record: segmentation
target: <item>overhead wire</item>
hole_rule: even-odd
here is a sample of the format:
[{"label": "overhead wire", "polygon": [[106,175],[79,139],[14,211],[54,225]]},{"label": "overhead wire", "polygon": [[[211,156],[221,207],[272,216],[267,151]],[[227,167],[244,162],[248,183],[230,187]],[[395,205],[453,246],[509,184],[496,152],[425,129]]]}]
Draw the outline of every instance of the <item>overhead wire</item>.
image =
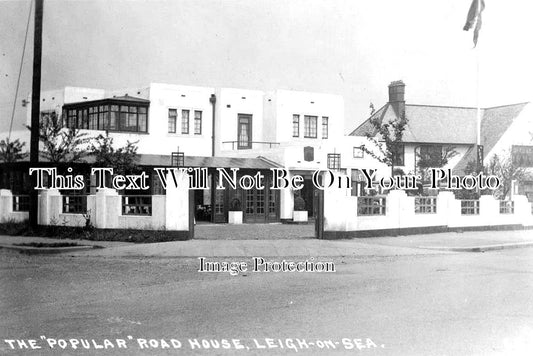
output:
[{"label": "overhead wire", "polygon": [[21,61],[20,60],[19,70],[16,88],[12,109],[11,119],[9,128],[8,139],[8,143],[10,140],[13,126],[14,118],[18,96],[19,89],[21,76],[25,53],[27,40],[29,31],[31,16],[33,5],[33,0],[30,0],[30,6],[29,10],[24,41],[22,52]]}]

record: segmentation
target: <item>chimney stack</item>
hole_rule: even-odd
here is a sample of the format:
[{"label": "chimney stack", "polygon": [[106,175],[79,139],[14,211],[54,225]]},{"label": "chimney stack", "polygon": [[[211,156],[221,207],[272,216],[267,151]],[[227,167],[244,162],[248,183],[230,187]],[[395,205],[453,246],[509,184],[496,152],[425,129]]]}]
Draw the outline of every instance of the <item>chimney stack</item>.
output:
[{"label": "chimney stack", "polygon": [[401,80],[397,80],[399,81],[394,81],[390,83],[388,87],[389,89],[389,103],[393,108],[395,112],[398,117],[402,117],[405,113],[405,83]]}]

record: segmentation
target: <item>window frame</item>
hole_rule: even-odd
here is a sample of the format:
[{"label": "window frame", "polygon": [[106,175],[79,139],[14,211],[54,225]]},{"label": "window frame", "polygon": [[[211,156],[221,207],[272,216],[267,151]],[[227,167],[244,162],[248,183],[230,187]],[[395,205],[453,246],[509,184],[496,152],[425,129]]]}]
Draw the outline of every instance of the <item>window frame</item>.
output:
[{"label": "window frame", "polygon": [[[364,158],[364,149],[363,151],[362,146],[354,146],[353,149],[353,158],[360,159]],[[360,156],[359,154],[356,154],[356,152],[360,152]]]},{"label": "window frame", "polygon": [[[203,115],[202,110],[194,110],[194,135],[202,135],[202,117]],[[199,116],[196,115],[199,114]]]},{"label": "window frame", "polygon": [[[252,123],[253,119],[251,114],[238,114],[237,131],[237,148],[240,149],[251,149],[252,147]],[[240,140],[241,128],[241,120],[245,120],[249,121],[245,124],[243,121],[242,124],[248,125],[248,139],[245,146],[244,144],[243,146],[241,139]]]},{"label": "window frame", "polygon": [[322,116],[322,139],[328,139],[329,135],[329,117],[327,116]]},{"label": "window frame", "polygon": [[167,129],[168,133],[170,133],[175,134],[177,129],[177,124],[178,110],[175,108],[168,108],[168,122]]},{"label": "window frame", "polygon": [[339,153],[328,153],[327,156],[327,168],[331,170],[340,170],[341,168],[341,154]]},{"label": "window frame", "polygon": [[[318,127],[317,129],[318,121],[318,116],[314,115],[304,115],[304,138],[317,138],[317,133]],[[314,125],[310,124],[314,123]]]},{"label": "window frame", "polygon": [[393,157],[393,162],[392,162],[395,167],[404,167],[405,165],[405,146],[406,145],[402,144],[398,147],[401,148],[401,152]]},{"label": "window frame", "polygon": [[297,138],[301,137],[300,136],[300,115],[298,114],[293,114],[292,125],[292,137]]},{"label": "window frame", "polygon": [[[180,131],[182,135],[188,135],[190,131],[190,110],[188,109],[182,109],[181,112],[181,131]],[[186,117],[185,117],[184,113],[187,113]]]},{"label": "window frame", "polygon": [[141,134],[147,134],[149,123],[149,102],[132,102],[124,100],[109,98],[89,102],[73,103],[63,105],[62,111],[67,117],[62,119],[63,126],[72,129],[76,129],[96,131],[104,131],[121,132]]}]

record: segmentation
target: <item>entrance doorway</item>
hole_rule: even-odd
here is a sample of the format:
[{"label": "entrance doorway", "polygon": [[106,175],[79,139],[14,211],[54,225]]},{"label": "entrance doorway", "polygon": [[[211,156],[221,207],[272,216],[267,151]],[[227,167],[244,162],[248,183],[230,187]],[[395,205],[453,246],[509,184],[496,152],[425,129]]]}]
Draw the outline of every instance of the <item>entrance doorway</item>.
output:
[{"label": "entrance doorway", "polygon": [[278,210],[277,208],[278,192],[274,190],[270,190],[266,186],[265,189],[252,189],[243,191],[244,200],[243,209],[243,219],[245,223],[256,223],[278,221]]},{"label": "entrance doorway", "polygon": [[303,187],[300,191],[295,191],[295,197],[299,195],[305,202],[305,207],[308,213],[308,218],[314,218],[316,215],[316,195],[315,193],[316,189],[313,184],[311,179],[304,179]]}]

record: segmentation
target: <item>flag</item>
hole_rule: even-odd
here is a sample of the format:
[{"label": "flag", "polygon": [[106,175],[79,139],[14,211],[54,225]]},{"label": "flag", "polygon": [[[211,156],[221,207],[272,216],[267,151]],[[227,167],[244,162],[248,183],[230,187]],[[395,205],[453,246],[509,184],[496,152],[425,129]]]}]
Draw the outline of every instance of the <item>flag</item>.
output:
[{"label": "flag", "polygon": [[466,23],[464,26],[463,30],[468,31],[474,27],[474,37],[473,35],[474,48],[477,44],[478,38],[482,22],[481,14],[485,7],[484,0],[473,0],[469,10]]}]

